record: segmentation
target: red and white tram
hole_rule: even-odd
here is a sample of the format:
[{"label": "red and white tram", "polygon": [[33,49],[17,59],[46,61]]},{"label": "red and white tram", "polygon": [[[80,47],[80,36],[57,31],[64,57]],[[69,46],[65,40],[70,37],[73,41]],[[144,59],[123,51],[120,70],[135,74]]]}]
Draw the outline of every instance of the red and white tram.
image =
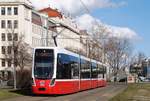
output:
[{"label": "red and white tram", "polygon": [[42,47],[44,48],[36,48],[34,49],[32,75],[32,90],[34,94],[67,94],[89,89],[99,87],[106,86],[106,66],[99,62],[71,52],[61,48],[48,48]]}]

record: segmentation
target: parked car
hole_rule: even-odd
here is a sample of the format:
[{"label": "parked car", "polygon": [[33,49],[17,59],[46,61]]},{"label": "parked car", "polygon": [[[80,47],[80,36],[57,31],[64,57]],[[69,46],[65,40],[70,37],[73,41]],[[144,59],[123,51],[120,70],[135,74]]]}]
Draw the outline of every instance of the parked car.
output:
[{"label": "parked car", "polygon": [[139,76],[138,79],[143,82],[144,82],[146,78],[142,76]]},{"label": "parked car", "polygon": [[145,82],[150,82],[150,78],[145,78]]},{"label": "parked car", "polygon": [[142,77],[144,76],[140,76],[138,77],[140,81],[145,82],[150,82],[150,78]]}]

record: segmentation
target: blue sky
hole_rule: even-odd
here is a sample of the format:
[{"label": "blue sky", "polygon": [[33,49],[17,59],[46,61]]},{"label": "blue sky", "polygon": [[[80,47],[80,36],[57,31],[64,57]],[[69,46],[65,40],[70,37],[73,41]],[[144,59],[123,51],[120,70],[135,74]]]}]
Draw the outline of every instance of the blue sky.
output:
[{"label": "blue sky", "polygon": [[[140,40],[136,40],[134,43],[134,51],[137,52],[144,52],[146,56],[148,56],[150,57],[150,38],[150,10],[150,0],[126,0],[126,5],[120,7],[112,8],[104,8],[93,10],[92,13],[93,16],[110,25],[118,26],[123,27],[127,27],[135,31],[142,39]],[[112,0],[115,2],[121,1],[119,0]]]}]

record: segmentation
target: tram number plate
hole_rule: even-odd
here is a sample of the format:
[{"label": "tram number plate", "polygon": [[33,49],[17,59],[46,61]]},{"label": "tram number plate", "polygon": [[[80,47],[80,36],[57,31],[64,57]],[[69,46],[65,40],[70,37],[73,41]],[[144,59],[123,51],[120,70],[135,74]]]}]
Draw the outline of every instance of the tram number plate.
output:
[{"label": "tram number plate", "polygon": [[45,81],[40,81],[40,86],[45,86]]}]

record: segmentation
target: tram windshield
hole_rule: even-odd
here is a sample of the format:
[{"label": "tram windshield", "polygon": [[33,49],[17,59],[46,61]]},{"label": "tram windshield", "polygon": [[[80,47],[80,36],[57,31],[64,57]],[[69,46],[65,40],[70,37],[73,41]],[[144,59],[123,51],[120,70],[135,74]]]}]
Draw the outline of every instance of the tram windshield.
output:
[{"label": "tram windshield", "polygon": [[34,66],[34,74],[35,78],[40,79],[51,79],[53,75],[54,65],[54,51],[51,49],[36,49],[35,51]]}]

